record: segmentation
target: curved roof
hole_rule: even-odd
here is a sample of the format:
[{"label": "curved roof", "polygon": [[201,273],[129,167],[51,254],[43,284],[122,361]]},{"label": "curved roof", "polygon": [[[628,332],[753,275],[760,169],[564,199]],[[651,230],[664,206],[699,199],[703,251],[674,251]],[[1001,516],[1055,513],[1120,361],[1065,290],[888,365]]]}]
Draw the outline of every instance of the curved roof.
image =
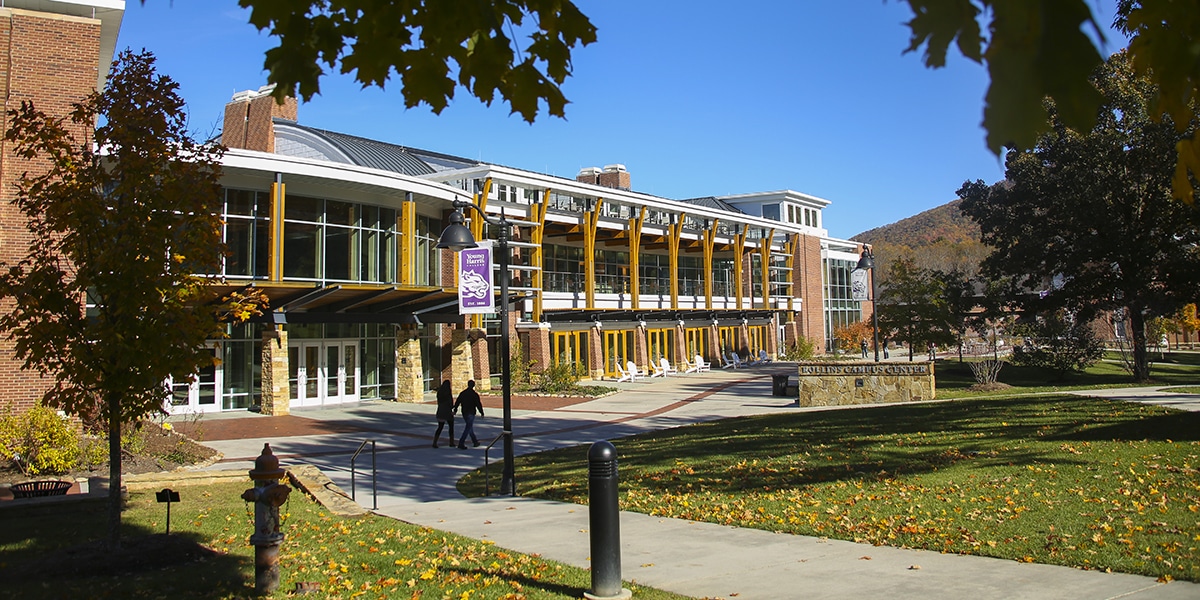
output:
[{"label": "curved roof", "polygon": [[[445,163],[455,163],[454,168],[474,166],[477,162],[413,149],[397,145],[346,134],[302,126],[292,121],[275,119],[276,134],[305,147],[305,152],[294,149],[284,150],[289,154],[304,154],[314,152],[329,160],[340,162],[344,161],[360,166],[400,173],[412,176],[427,175],[446,168]],[[336,151],[336,155],[331,156],[331,149]]]}]

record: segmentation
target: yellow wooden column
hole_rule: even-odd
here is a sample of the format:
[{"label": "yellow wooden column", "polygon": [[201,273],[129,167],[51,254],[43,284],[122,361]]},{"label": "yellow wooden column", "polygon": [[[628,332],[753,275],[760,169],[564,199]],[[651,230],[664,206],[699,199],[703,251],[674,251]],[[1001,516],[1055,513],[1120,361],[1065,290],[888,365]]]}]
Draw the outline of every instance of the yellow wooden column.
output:
[{"label": "yellow wooden column", "polygon": [[584,231],[585,253],[584,261],[585,279],[585,308],[590,309],[595,308],[595,257],[596,235],[599,218],[603,202],[603,198],[597,198],[595,203],[591,210],[584,213]]},{"label": "yellow wooden column", "polygon": [[544,256],[543,244],[546,214],[550,202],[551,190],[545,189],[542,204],[531,204],[530,209],[530,221],[534,223],[531,233],[531,241],[535,246],[531,254],[531,264],[535,269],[532,274],[532,282],[535,289],[533,301],[532,320],[536,323],[540,322],[543,310]]},{"label": "yellow wooden column", "polygon": [[271,184],[270,193],[270,222],[268,246],[268,279],[275,282],[282,281],[283,276],[284,246],[284,218],[286,191],[281,176],[277,174],[276,181]]},{"label": "yellow wooden column", "polygon": [[411,192],[405,194],[405,199],[401,204],[401,208],[398,218],[397,226],[400,236],[398,245],[399,261],[399,270],[398,277],[400,285],[414,285],[416,280],[415,268],[416,260],[416,206]]},{"label": "yellow wooden column", "polygon": [[[762,308],[766,309],[769,308],[769,263],[771,256],[771,243],[775,229],[771,227],[768,231],[766,236],[760,240],[758,252],[760,256],[760,268],[762,287]],[[753,308],[753,300],[751,300],[751,308]]]},{"label": "yellow wooden column", "polygon": [[714,219],[707,231],[704,232],[703,247],[703,266],[705,270],[704,281],[704,288],[706,308],[710,309],[713,308],[713,279],[715,270],[713,262],[715,241],[719,219]]},{"label": "yellow wooden column", "polygon": [[678,271],[679,267],[679,247],[683,224],[687,213],[680,213],[675,222],[670,224],[668,228],[669,285],[671,304],[672,309],[678,309],[679,283]]},{"label": "yellow wooden column", "polygon": [[642,206],[639,211],[638,216],[630,219],[628,225],[629,229],[630,287],[631,307],[635,310],[639,308],[640,292],[640,241],[643,223],[648,210],[646,206]]},{"label": "yellow wooden column", "polygon": [[742,226],[739,232],[734,235],[734,269],[735,289],[736,307],[742,310],[744,297],[743,288],[743,263],[745,252],[746,227]]}]

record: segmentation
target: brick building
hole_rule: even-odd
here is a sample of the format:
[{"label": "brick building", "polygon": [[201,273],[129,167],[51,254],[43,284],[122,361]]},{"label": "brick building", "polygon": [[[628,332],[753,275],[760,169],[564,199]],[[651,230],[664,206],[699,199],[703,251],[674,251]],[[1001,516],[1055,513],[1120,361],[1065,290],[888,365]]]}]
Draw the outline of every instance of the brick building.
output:
[{"label": "brick building", "polygon": [[[68,2],[49,0],[5,0],[0,7],[0,90],[5,114],[27,101],[49,114],[66,115],[73,104],[104,84],[112,58],[124,7],[124,1],[104,0],[79,0]],[[16,183],[24,173],[38,169],[39,165],[16,159],[11,145],[0,137],[0,262],[13,263],[25,257],[31,238],[26,228],[24,217],[13,204]],[[0,338],[0,406],[28,407],[36,402],[44,386],[36,372],[22,370],[14,355],[14,342]],[[0,298],[0,311],[11,311],[11,302]],[[87,131],[75,131],[79,139],[85,139]]]}]

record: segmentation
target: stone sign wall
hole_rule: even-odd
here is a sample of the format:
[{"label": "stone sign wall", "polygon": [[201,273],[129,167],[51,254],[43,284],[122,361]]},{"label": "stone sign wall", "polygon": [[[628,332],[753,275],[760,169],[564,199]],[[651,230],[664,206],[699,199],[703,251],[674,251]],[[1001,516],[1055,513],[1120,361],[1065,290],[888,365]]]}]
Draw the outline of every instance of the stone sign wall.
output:
[{"label": "stone sign wall", "polygon": [[798,402],[800,406],[823,406],[886,403],[931,400],[935,398],[934,367],[933,362],[901,363],[856,363],[842,364],[820,363],[800,363],[799,368]]}]

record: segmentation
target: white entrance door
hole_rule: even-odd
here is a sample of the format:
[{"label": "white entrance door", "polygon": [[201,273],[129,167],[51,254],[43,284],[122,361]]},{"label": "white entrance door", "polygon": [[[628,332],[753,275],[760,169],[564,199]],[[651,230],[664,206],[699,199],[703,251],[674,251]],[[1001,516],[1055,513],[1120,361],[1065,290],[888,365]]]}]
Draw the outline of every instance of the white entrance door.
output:
[{"label": "white entrance door", "polygon": [[196,374],[195,380],[190,383],[186,382],[174,383],[170,385],[170,394],[168,411],[172,414],[189,414],[220,411],[222,407],[221,397],[222,381],[222,371],[215,365],[218,348],[212,347],[207,349],[213,357],[214,361],[201,368]]},{"label": "white entrance door", "polygon": [[316,406],[355,401],[359,399],[358,387],[359,375],[357,356],[358,341],[327,340],[322,342],[306,342],[289,347],[289,375],[292,406]]}]

